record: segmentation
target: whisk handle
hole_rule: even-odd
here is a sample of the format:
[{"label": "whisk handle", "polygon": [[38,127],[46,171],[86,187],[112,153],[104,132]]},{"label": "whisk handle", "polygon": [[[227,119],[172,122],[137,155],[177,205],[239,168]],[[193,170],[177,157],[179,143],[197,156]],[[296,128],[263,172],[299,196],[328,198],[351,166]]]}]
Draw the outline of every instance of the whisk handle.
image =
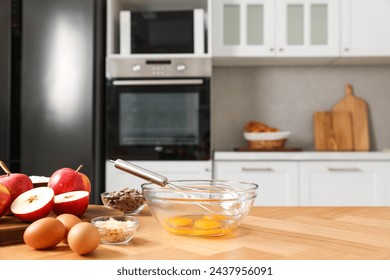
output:
[{"label": "whisk handle", "polygon": [[136,176],[145,180],[153,183],[163,187],[167,184],[168,180],[167,178],[159,174],[141,167],[131,163],[125,161],[120,159],[114,160],[116,161],[110,160],[110,161],[114,163],[116,168]]}]

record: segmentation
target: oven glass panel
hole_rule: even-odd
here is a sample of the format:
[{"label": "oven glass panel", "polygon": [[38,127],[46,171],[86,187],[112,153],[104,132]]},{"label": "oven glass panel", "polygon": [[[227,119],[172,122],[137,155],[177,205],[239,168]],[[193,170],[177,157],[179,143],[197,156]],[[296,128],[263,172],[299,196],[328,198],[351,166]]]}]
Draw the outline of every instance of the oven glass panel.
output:
[{"label": "oven glass panel", "polygon": [[198,133],[199,119],[197,115],[199,114],[199,97],[197,92],[173,93],[156,92],[152,93],[139,93],[133,92],[131,93],[123,93],[120,95],[119,122],[119,142],[121,146],[132,145],[197,145],[199,137]]}]

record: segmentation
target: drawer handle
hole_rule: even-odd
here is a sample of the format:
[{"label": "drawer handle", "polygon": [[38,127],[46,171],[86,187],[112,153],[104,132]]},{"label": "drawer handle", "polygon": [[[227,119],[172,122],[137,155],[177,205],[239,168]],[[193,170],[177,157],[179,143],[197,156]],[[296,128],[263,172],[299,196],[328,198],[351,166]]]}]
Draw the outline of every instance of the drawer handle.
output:
[{"label": "drawer handle", "polygon": [[242,169],[241,170],[245,172],[245,171],[250,172],[274,172],[274,170],[273,169],[268,167],[269,168],[254,168],[246,167],[242,167]]},{"label": "drawer handle", "polygon": [[340,168],[330,167],[329,166],[328,171],[333,172],[359,172],[362,170],[358,168],[357,167],[347,168]]}]

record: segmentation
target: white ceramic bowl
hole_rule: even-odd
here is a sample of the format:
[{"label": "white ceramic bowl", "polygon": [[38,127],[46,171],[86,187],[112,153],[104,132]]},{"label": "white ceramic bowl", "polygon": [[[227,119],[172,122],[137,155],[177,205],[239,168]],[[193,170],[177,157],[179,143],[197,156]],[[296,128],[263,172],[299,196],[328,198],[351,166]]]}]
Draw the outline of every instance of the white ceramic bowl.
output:
[{"label": "white ceramic bowl", "polygon": [[248,132],[244,132],[244,138],[248,141],[256,141],[273,140],[277,140],[286,139],[289,137],[290,133],[290,131],[282,131],[278,132],[254,132],[252,133]]}]

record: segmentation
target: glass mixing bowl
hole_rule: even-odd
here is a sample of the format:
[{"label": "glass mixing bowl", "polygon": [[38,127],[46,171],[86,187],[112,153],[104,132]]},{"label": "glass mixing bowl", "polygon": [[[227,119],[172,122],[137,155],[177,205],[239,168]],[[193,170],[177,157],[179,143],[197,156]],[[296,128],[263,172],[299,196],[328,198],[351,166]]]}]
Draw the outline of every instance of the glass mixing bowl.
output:
[{"label": "glass mixing bowl", "polygon": [[152,214],[166,230],[174,234],[194,236],[216,236],[225,235],[235,229],[249,212],[257,195],[258,185],[250,182],[246,182],[215,180],[181,180],[179,181],[170,181],[174,186],[161,187],[152,183],[146,183],[141,186],[148,206]]}]

